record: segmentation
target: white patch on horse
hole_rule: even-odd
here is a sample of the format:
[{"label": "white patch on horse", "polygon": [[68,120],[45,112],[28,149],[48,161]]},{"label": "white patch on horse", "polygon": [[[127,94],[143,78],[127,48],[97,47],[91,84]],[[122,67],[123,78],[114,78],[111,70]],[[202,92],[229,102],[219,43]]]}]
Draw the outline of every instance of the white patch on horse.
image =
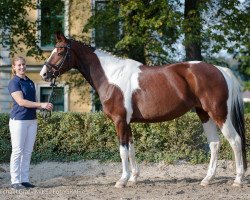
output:
[{"label": "white patch on horse", "polygon": [[123,173],[121,179],[125,180],[127,181],[130,175],[129,168],[129,161],[128,163],[129,153],[128,148],[122,145],[120,145],[120,151],[121,159],[125,162],[121,162],[123,163]]},{"label": "white patch on horse", "polygon": [[[228,90],[229,94],[227,102],[228,114],[227,118],[230,117],[231,108],[233,100],[232,92],[234,89],[233,85],[237,85],[237,81],[235,79],[233,74],[230,69],[214,65],[216,68],[220,70],[224,77],[226,81],[228,88]],[[235,94],[238,92],[236,91],[235,91],[236,93]]]},{"label": "white patch on horse", "polygon": [[136,163],[135,156],[135,150],[134,145],[133,143],[129,143],[129,159],[131,167],[132,173],[130,176],[129,181],[136,183],[140,172],[139,173],[139,168]]},{"label": "white patch on horse", "polygon": [[203,124],[203,128],[205,133],[207,137],[207,140],[209,144],[211,153],[211,157],[208,170],[206,177],[202,180],[201,185],[205,186],[208,185],[210,180],[212,180],[215,175],[216,171],[217,164],[218,158],[218,152],[220,144],[220,139],[218,134],[216,125],[212,119],[210,118],[207,122]]},{"label": "white patch on horse", "polygon": [[[47,66],[45,65],[43,65],[43,67],[41,71],[40,70],[40,75],[43,79],[44,74],[46,74],[47,70]],[[52,56],[56,51],[57,53],[57,48],[55,48],[52,52],[49,57],[46,61],[49,61]]]},{"label": "white patch on horse", "polygon": [[132,95],[135,90],[140,88],[138,81],[139,74],[141,71],[139,67],[143,64],[142,63],[129,59],[123,59],[115,57],[105,52],[98,50],[97,49],[94,53],[96,54],[100,61],[101,65],[110,84],[113,84],[119,87],[123,93],[124,97],[124,106],[127,112],[127,116],[126,120],[129,125],[133,112],[132,107]]},{"label": "white patch on horse", "polygon": [[198,64],[202,62],[203,61],[188,61],[188,63],[193,64]]}]

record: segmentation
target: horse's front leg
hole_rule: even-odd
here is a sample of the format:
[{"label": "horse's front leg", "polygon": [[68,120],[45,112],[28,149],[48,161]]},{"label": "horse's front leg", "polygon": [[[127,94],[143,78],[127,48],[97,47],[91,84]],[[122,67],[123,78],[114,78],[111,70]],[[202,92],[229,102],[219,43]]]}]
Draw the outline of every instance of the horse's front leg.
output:
[{"label": "horse's front leg", "polygon": [[139,177],[139,168],[136,162],[135,155],[135,150],[134,145],[131,139],[131,142],[129,144],[129,159],[131,167],[132,173],[129,180],[131,182],[134,184],[138,183],[137,182],[137,178]]},{"label": "horse's front leg", "polygon": [[[125,187],[128,181],[128,180],[134,184],[138,183],[137,182],[137,178],[139,177],[139,168],[136,162],[135,157],[135,153],[134,144],[130,142],[129,141],[129,146],[126,146],[120,145],[120,155],[122,162],[122,176],[116,184],[115,187],[122,188],[120,187]],[[130,163],[132,173],[130,175],[128,160]],[[128,159],[129,157],[129,160]]]},{"label": "horse's front leg", "polygon": [[130,176],[129,168],[129,164],[128,160],[129,156],[128,145],[124,145],[120,144],[120,149],[119,147],[120,152],[120,156],[122,161],[122,175],[120,179],[116,182],[115,187],[120,188],[124,187],[126,186]]},{"label": "horse's front leg", "polygon": [[125,119],[121,118],[120,119],[116,121],[114,120],[116,130],[119,141],[119,145],[120,155],[122,163],[122,174],[121,178],[117,181],[115,187],[120,188],[125,187],[127,183],[130,176],[129,167],[129,134],[132,134],[130,133],[129,132],[129,125],[127,124]]},{"label": "horse's front leg", "polygon": [[[120,151],[120,155],[122,162],[122,176],[117,182],[115,186],[119,188],[124,187],[127,185],[128,180],[129,180],[134,183],[138,182],[137,181],[137,177],[139,176],[139,170],[135,160],[135,152],[133,143],[132,138],[132,134],[131,129],[129,124],[127,124],[125,120],[120,120],[119,122],[115,123],[116,130],[118,135],[120,145],[119,149]],[[129,159],[130,161],[132,171],[132,175],[130,177],[129,164]]]}]

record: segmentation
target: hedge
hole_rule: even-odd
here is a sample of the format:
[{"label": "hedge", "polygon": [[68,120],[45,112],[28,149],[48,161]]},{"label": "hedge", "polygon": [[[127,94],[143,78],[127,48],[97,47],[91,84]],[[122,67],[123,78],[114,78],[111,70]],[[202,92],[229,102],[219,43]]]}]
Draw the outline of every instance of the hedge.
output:
[{"label": "hedge", "polygon": [[[66,113],[54,112],[50,118],[44,120],[38,114],[38,131],[34,151],[32,157],[32,162],[39,162],[44,160],[63,161],[70,161],[82,159],[97,159],[103,161],[120,161],[118,142],[113,123],[101,113]],[[136,157],[138,161],[143,161],[154,162],[163,161],[168,163],[172,163],[176,161],[183,160],[193,163],[201,163],[206,162],[210,159],[209,147],[203,134],[202,125],[195,113],[189,113],[177,119],[171,121],[160,123],[133,123],[132,128],[136,152]],[[11,151],[10,137],[8,125],[9,118],[8,114],[0,114],[0,162],[9,162]],[[233,159],[232,151],[227,141],[222,136],[222,145],[220,150],[219,159]],[[246,114],[247,153],[248,160],[250,160],[250,147],[249,143],[250,135],[250,114]]]}]

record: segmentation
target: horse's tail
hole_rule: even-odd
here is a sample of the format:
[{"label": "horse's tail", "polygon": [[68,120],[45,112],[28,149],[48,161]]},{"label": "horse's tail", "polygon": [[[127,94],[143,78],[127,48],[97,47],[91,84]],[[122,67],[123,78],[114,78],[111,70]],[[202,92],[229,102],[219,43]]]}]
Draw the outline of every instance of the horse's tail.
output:
[{"label": "horse's tail", "polygon": [[241,139],[242,152],[244,169],[247,170],[247,164],[246,145],[245,127],[244,118],[244,105],[243,100],[241,87],[238,81],[234,75],[233,76],[233,86],[232,97],[231,114],[231,118],[233,125],[235,129],[239,135]]},{"label": "horse's tail", "polygon": [[220,66],[220,70],[223,70],[227,75],[227,79],[228,77],[227,84],[229,79],[231,83],[231,88],[228,83],[228,86],[229,92],[231,95],[231,102],[229,102],[229,106],[231,103],[231,113],[230,111],[230,107],[229,109],[231,120],[235,129],[239,135],[241,139],[242,155],[244,169],[247,170],[247,164],[246,145],[245,127],[244,118],[244,106],[242,94],[242,88],[239,82],[230,69],[226,68],[221,68]]}]

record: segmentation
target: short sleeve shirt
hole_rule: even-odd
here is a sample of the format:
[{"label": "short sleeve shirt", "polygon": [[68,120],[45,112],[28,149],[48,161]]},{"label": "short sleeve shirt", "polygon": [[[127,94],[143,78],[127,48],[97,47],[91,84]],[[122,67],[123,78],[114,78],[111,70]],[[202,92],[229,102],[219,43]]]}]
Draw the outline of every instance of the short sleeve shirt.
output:
[{"label": "short sleeve shirt", "polygon": [[[8,87],[8,89],[10,94],[17,91],[21,91],[23,95],[23,98],[30,101],[36,102],[36,93],[35,86],[32,80],[30,80],[27,76],[26,79],[21,78],[15,75],[10,81]],[[13,102],[13,107],[10,113],[10,118],[16,120],[31,120],[36,119],[36,108],[29,108],[21,106],[20,107],[16,101],[15,101],[13,97],[12,96]]]}]

